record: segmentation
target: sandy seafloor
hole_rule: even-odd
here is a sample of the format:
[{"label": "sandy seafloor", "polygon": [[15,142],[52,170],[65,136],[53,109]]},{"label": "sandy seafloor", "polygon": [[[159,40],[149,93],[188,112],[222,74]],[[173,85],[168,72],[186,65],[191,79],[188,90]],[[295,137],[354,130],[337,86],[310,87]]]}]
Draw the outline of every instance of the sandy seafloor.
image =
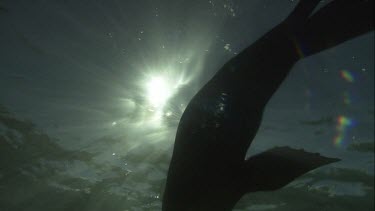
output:
[{"label": "sandy seafloor", "polygon": [[[297,1],[271,1],[259,0],[243,1],[213,0],[207,1],[157,0],[123,1],[117,0],[47,1],[5,0],[0,3],[0,211],[78,210],[83,211],[122,211],[161,210],[161,201],[176,128],[180,117],[189,100],[220,66],[282,20],[292,10]],[[276,146],[287,146],[342,159],[341,161],[310,172],[279,191],[251,193],[242,198],[234,210],[307,211],[369,211],[374,209],[374,36],[373,32],[298,62],[287,79],[268,104],[261,127],[249,151],[249,156]],[[164,79],[163,91],[168,90],[168,94],[154,96],[149,84],[155,77]]]}]

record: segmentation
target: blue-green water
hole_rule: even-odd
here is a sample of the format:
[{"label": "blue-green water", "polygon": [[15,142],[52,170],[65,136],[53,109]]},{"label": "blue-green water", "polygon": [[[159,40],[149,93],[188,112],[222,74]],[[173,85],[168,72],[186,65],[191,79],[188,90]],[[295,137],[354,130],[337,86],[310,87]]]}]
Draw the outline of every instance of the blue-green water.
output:
[{"label": "blue-green water", "polygon": [[[295,1],[274,2],[261,0],[247,1],[212,0],[208,1],[115,1],[54,1],[32,1],[0,1],[0,42],[0,210],[9,211],[59,210],[116,211],[161,210],[161,201],[178,120],[189,100],[220,66],[284,18],[297,5]],[[339,158],[340,162],[314,170],[278,191],[251,193],[242,198],[234,210],[284,210],[288,211],[309,210],[366,211],[374,208],[374,35],[370,33],[300,62],[294,67],[290,75],[268,105],[258,134],[249,151],[249,156],[276,146],[288,146]]]}]

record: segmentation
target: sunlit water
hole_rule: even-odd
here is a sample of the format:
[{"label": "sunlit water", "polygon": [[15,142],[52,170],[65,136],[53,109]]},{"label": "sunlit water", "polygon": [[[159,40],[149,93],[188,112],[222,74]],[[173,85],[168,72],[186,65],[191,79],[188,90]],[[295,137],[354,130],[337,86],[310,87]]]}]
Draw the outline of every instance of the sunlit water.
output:
[{"label": "sunlit water", "polygon": [[[284,18],[295,5],[296,1],[274,2],[257,0],[251,1],[230,1],[224,0],[196,1],[15,1],[0,1],[0,95],[0,210],[57,210],[118,211],[160,210],[163,192],[177,124],[189,100],[220,66]],[[276,146],[288,146],[342,159],[342,161],[316,170],[307,174],[281,190],[247,194],[237,205],[235,210],[345,210],[374,210],[374,202],[374,37],[371,33],[297,63],[289,77],[267,106],[261,128],[249,151],[249,156]]]}]

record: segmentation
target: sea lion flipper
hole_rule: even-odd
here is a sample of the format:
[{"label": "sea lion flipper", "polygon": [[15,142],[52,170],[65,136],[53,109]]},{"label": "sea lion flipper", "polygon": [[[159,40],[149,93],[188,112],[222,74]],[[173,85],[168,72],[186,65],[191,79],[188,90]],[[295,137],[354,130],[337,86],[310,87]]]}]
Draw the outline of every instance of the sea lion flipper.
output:
[{"label": "sea lion flipper", "polygon": [[[287,147],[276,147],[251,157],[247,160],[245,166],[245,175],[251,178],[244,178],[246,184],[246,188],[245,192],[264,191],[269,191],[278,189],[283,187],[298,177],[312,170],[324,165],[339,161],[340,159],[321,156],[320,154],[307,152],[303,150],[298,150]],[[255,180],[257,184],[253,184]]]},{"label": "sea lion flipper", "polygon": [[286,21],[289,24],[294,27],[298,27],[304,24],[313,11],[317,6],[321,0],[300,0],[297,5],[287,18]]},{"label": "sea lion flipper", "polygon": [[329,3],[315,13],[298,29],[296,29],[295,37],[296,47],[302,51],[304,57],[306,57],[317,53],[340,44],[356,37],[367,33],[374,30],[374,14],[373,10],[374,6],[374,0],[358,0],[354,1],[348,0],[336,0]]}]

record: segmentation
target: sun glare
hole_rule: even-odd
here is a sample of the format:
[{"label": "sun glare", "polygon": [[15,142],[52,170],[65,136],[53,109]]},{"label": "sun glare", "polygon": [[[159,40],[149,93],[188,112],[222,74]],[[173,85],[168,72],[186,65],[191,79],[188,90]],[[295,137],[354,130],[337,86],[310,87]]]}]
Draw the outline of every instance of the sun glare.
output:
[{"label": "sun glare", "polygon": [[156,77],[153,77],[147,84],[147,96],[148,100],[152,107],[157,108],[161,108],[167,101],[171,96],[173,87],[170,87],[167,80],[164,78],[160,76]]},{"label": "sun glare", "polygon": [[176,106],[176,99],[177,101],[180,89],[184,86],[189,83],[189,78],[185,78],[181,71],[179,72],[174,71],[173,72],[174,68],[164,68],[158,71],[158,68],[155,69],[144,71],[143,77],[138,84],[141,88],[139,93],[142,98],[143,99],[139,105],[142,109],[141,108],[142,113],[141,122],[146,122],[156,126],[161,126],[162,120],[174,118],[178,114],[173,111],[178,104]]}]

